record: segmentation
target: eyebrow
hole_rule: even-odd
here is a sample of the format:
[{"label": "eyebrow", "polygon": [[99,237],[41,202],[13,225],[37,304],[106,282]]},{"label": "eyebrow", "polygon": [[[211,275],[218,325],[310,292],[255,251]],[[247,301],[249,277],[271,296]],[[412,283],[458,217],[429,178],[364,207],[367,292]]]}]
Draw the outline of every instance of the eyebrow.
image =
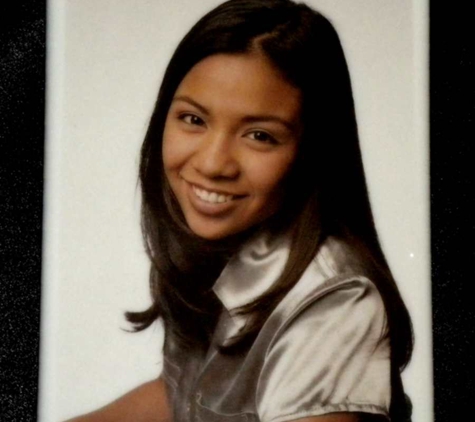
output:
[{"label": "eyebrow", "polygon": [[[271,115],[249,115],[243,117],[242,121],[246,123],[265,122],[274,122],[279,123],[286,127],[290,131],[295,131],[298,127],[294,124],[288,121],[277,116]],[[195,107],[201,112],[206,115],[211,115],[208,109],[188,96],[184,95],[179,95],[174,97],[172,101],[180,101],[185,102]]]},{"label": "eyebrow", "polygon": [[192,105],[203,113],[207,115],[209,115],[210,114],[207,108],[197,102],[188,96],[180,95],[179,96],[175,96],[172,101],[174,102],[177,101],[182,101]]}]

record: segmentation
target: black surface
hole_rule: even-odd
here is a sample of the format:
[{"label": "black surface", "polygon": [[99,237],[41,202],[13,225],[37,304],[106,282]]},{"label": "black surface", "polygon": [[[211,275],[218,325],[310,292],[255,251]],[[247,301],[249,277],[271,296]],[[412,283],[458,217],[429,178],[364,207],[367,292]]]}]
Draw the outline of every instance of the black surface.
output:
[{"label": "black surface", "polygon": [[475,106],[474,27],[467,3],[450,6],[445,2],[432,1],[431,6],[431,140],[431,212],[433,301],[435,380],[434,379],[436,422],[467,421],[474,419],[473,401],[475,397],[474,378],[475,372],[469,364],[475,356],[475,321],[473,285],[475,281],[473,266],[475,259],[474,237],[475,233],[474,206],[475,186],[474,180],[475,166]]},{"label": "black surface", "polygon": [[[0,5],[0,244],[0,312],[1,330],[0,353],[0,421],[36,421],[38,361],[43,173],[45,10],[45,0],[28,1],[22,0]],[[475,281],[473,266],[475,260],[473,207],[475,162],[474,146],[475,104],[473,26],[467,3],[448,6],[446,2],[432,2],[431,7],[431,227],[432,233],[435,383],[436,422],[468,421],[473,418],[472,402],[475,395],[473,370],[469,364],[475,355],[475,316],[471,286]]]},{"label": "black surface", "polygon": [[40,301],[41,242],[43,175],[43,161],[45,50],[45,1],[16,1],[3,3],[0,7],[0,218],[0,316],[1,326],[0,357],[0,421],[36,421]]}]

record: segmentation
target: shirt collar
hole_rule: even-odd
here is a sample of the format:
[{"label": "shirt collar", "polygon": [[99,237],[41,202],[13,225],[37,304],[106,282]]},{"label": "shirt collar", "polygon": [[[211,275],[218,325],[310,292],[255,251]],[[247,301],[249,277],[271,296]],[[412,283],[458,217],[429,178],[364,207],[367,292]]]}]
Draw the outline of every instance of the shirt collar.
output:
[{"label": "shirt collar", "polygon": [[284,235],[272,236],[269,232],[252,237],[229,262],[224,269],[213,286],[213,290],[224,306],[230,313],[234,310],[250,303],[262,295],[276,283],[282,273],[287,261],[290,250],[290,235]]}]

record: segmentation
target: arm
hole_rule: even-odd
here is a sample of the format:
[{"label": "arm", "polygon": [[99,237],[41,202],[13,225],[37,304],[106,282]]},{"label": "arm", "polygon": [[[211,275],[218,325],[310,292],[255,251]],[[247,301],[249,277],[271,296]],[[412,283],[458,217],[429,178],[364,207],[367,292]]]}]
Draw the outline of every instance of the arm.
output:
[{"label": "arm", "polygon": [[353,413],[336,413],[306,418],[298,419],[290,422],[384,422],[388,420],[385,417],[380,415],[363,414]]},{"label": "arm", "polygon": [[161,378],[146,383],[133,390],[106,406],[94,412],[68,420],[67,422],[172,422],[167,396],[165,384]]},{"label": "arm", "polygon": [[289,422],[362,422],[358,417],[352,414],[341,413],[339,414],[327,415],[304,418],[296,420]]}]

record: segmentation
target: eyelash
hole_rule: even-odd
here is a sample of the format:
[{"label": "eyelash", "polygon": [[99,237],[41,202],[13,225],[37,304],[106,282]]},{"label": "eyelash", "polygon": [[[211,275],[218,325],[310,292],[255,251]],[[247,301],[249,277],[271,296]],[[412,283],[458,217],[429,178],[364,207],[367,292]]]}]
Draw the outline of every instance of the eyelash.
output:
[{"label": "eyelash", "polygon": [[[267,132],[263,130],[253,130],[255,131],[247,132],[246,136],[255,141],[263,144],[276,145],[279,143],[274,137]],[[194,126],[198,126],[200,127],[205,125],[204,120],[198,116],[192,113],[183,113],[178,116],[179,120],[180,120],[189,125]],[[264,139],[261,137],[264,136]]]},{"label": "eyelash", "polygon": [[190,125],[197,126],[203,126],[205,123],[203,119],[196,115],[191,113],[185,113],[180,115],[179,116],[179,120],[180,120]]},{"label": "eyelash", "polygon": [[[247,136],[252,135],[251,138],[252,139],[258,142],[266,144],[278,144],[278,142],[275,138],[265,131],[261,130],[254,130],[256,131],[249,132]],[[263,134],[265,139],[256,139],[259,137],[256,137],[257,134],[262,136]]]}]

